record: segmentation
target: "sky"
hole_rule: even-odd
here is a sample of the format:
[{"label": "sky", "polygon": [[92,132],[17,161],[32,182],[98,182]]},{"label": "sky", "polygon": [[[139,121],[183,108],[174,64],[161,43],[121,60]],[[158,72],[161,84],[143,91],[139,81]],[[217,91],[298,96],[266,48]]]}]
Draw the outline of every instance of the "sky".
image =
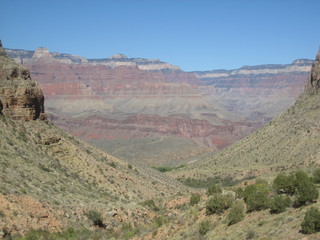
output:
[{"label": "sky", "polygon": [[50,0],[0,0],[0,38],[5,48],[34,50],[38,47],[45,47],[50,51],[78,55],[88,58],[106,58],[118,53],[126,54],[129,58],[136,57],[152,59],[158,59],[176,65],[187,71],[222,69],[234,69],[246,65],[273,64],[285,64],[290,63],[294,60],[303,58],[314,59],[320,45],[320,22],[319,18],[320,0],[314,0]]}]

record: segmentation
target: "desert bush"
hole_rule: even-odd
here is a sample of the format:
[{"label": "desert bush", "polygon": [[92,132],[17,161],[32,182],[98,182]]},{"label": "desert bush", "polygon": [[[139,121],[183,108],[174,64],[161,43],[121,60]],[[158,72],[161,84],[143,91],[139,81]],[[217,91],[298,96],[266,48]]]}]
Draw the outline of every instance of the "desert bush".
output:
[{"label": "desert bush", "polygon": [[288,195],[295,195],[295,199],[294,206],[298,207],[301,206],[306,205],[314,201],[318,198],[319,193],[314,183],[320,181],[320,169],[317,169],[314,173],[311,179],[306,173],[302,171],[298,171],[290,175],[279,174],[275,179],[273,185],[274,190],[278,193],[284,193]]},{"label": "desert bush", "polygon": [[236,198],[244,198],[244,189],[241,187],[237,187],[239,188],[236,188],[235,192],[236,194]]},{"label": "desert bush", "polygon": [[158,228],[159,227],[160,227],[164,224],[168,223],[168,218],[167,218],[164,216],[159,216],[155,218],[154,217],[154,222]]},{"label": "desert bush", "polygon": [[283,195],[277,195],[271,200],[270,207],[270,212],[276,214],[281,213],[285,211],[288,206],[289,208],[291,204],[291,200],[290,197]]},{"label": "desert bush", "polygon": [[294,175],[286,175],[281,173],[277,175],[273,182],[273,188],[278,194],[282,194],[282,193],[290,195],[293,195],[295,192],[294,179]]},{"label": "desert bush", "polygon": [[310,234],[318,232],[320,232],[320,213],[319,209],[315,208],[316,207],[311,207],[306,213],[303,221],[301,224],[302,232],[305,234]]},{"label": "desert bush", "polygon": [[312,181],[308,176],[307,174],[301,171],[299,171],[295,173],[294,183],[296,190],[296,195],[295,206],[301,206],[306,205],[314,201],[318,198],[319,193],[315,185]]},{"label": "desert bush", "polygon": [[149,199],[151,200],[146,200],[143,202],[142,203],[143,206],[146,206],[155,211],[158,211],[159,209],[156,205],[153,199]]},{"label": "desert bush", "polygon": [[203,220],[199,225],[199,233],[202,235],[206,235],[209,230],[210,230],[211,226],[210,222],[207,220]]},{"label": "desert bush", "polygon": [[228,223],[229,226],[237,223],[243,220],[245,216],[244,208],[243,204],[239,203],[237,203],[231,208],[227,217]]},{"label": "desert bush", "polygon": [[319,184],[320,182],[320,168],[318,168],[314,170],[312,180],[314,183]]},{"label": "desert bush", "polygon": [[252,239],[256,237],[256,234],[254,230],[250,229],[247,231],[246,238],[247,240]]},{"label": "desert bush", "polygon": [[190,205],[192,206],[199,203],[201,198],[200,194],[198,193],[192,193],[191,197],[190,198]]},{"label": "desert bush", "polygon": [[222,193],[222,189],[217,184],[213,184],[209,187],[208,187],[207,191],[207,195],[210,196],[211,196],[218,193]]},{"label": "desert bush", "polygon": [[261,181],[254,184],[246,186],[246,187],[243,192],[243,197],[245,202],[247,206],[247,209],[249,212],[254,211],[258,211],[266,209],[269,207],[269,196],[268,198],[269,192],[269,187],[267,183],[265,182],[261,182]]},{"label": "desert bush", "polygon": [[5,217],[5,215],[3,211],[1,209],[0,211],[0,218]]},{"label": "desert bush", "polygon": [[124,238],[125,239],[130,239],[135,236],[136,232],[135,234],[134,229],[130,223],[123,223],[121,227],[121,231],[122,235]]},{"label": "desert bush", "polygon": [[224,212],[224,211],[232,206],[234,202],[234,199],[232,195],[223,195],[219,193],[220,194],[216,194],[209,198],[209,199],[206,204],[206,213],[209,214],[220,214]]},{"label": "desert bush", "polygon": [[94,210],[90,210],[90,211],[86,213],[86,215],[88,218],[88,219],[92,221],[94,226],[97,226],[103,228],[105,227],[105,223],[104,225],[103,220],[100,213]]},{"label": "desert bush", "polygon": [[165,172],[171,171],[174,170],[185,167],[185,165],[180,165],[175,167],[165,166],[150,166],[153,168],[159,171],[164,173]]},{"label": "desert bush", "polygon": [[108,162],[110,163],[106,163],[113,168],[116,168],[117,166],[115,162]]},{"label": "desert bush", "polygon": [[26,240],[68,240],[89,239],[113,239],[114,237],[118,237],[116,233],[111,233],[101,230],[90,231],[90,230],[84,228],[80,229],[78,229],[68,228],[68,229],[62,232],[50,232],[46,230],[40,230],[42,229],[35,230],[31,230],[28,232],[22,237],[17,236],[17,237],[13,236],[13,237],[6,238],[4,239]]}]

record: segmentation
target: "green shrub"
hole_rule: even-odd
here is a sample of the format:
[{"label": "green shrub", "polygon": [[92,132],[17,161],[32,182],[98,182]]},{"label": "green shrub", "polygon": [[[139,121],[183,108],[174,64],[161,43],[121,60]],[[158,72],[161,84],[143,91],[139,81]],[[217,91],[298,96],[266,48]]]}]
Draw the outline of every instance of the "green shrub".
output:
[{"label": "green shrub", "polygon": [[147,206],[148,207],[154,211],[158,211],[159,209],[156,205],[153,199],[149,199],[151,200],[145,200],[142,204],[143,206]]},{"label": "green shrub", "polygon": [[275,191],[279,194],[285,193],[283,194],[293,195],[295,192],[294,179],[294,175],[285,175],[281,173],[274,179],[273,183],[273,187]]},{"label": "green shrub", "polygon": [[250,229],[247,231],[246,238],[247,240],[252,239],[256,237],[256,234],[254,230]]},{"label": "green shrub", "polygon": [[106,232],[106,231],[99,229],[92,231],[89,230],[85,228],[76,229],[76,230],[72,228],[68,228],[68,229],[62,232],[50,232],[46,230],[40,230],[42,229],[35,230],[31,230],[28,232],[22,237],[16,236],[12,237],[12,236],[5,237],[5,239],[27,240],[69,240],[90,239],[111,239],[118,238],[120,234],[110,231]]},{"label": "green shrub", "polygon": [[192,193],[191,197],[190,198],[190,205],[192,206],[199,203],[201,198],[200,194],[198,193]]},{"label": "green shrub", "polygon": [[285,211],[287,207],[290,207],[291,203],[291,199],[287,196],[281,195],[277,195],[271,200],[270,207],[270,212],[276,214],[281,213]]},{"label": "green shrub", "polygon": [[184,165],[180,165],[175,167],[165,166],[150,166],[153,168],[159,171],[165,173],[163,172],[168,172],[174,170],[185,167]]},{"label": "green shrub", "polygon": [[315,170],[312,180],[305,172],[298,171],[293,174],[289,175],[280,174],[275,178],[273,186],[274,190],[278,193],[284,193],[290,195],[295,195],[295,200],[294,205],[297,207],[301,206],[306,205],[314,201],[318,198],[319,193],[314,183],[318,181],[318,177],[320,177],[320,170]]},{"label": "green shrub", "polygon": [[106,163],[113,168],[116,168],[117,166],[115,162],[108,162],[110,163]]},{"label": "green shrub", "polygon": [[157,227],[160,227],[164,224],[168,223],[168,218],[167,218],[164,216],[159,216],[155,218],[154,217],[154,221]]},{"label": "green shrub", "polygon": [[268,198],[269,192],[269,187],[267,183],[265,182],[259,182],[254,184],[246,186],[246,187],[243,192],[243,196],[244,200],[247,205],[247,209],[249,212],[253,211],[257,211],[264,210],[268,208],[269,208],[269,196]]},{"label": "green shrub", "polygon": [[225,210],[229,208],[233,205],[234,199],[232,195],[228,195],[216,194],[209,198],[209,199],[206,204],[206,213],[209,214],[220,214],[224,212],[224,210]]},{"label": "green shrub", "polygon": [[134,229],[130,223],[123,223],[121,227],[121,231],[122,235],[124,238],[125,239],[129,239],[135,236],[135,234]]},{"label": "green shrub", "polygon": [[178,179],[179,181],[188,186],[194,188],[207,188],[214,184],[219,184],[222,186],[232,186],[237,184],[243,180],[245,179],[239,180],[236,179],[236,180],[229,176],[222,178],[218,176],[214,176],[216,177],[209,177],[205,179],[196,179],[188,177],[187,179],[182,178]]},{"label": "green shrub", "polygon": [[90,210],[86,215],[88,218],[88,219],[92,221],[94,226],[99,226],[97,227],[105,228],[105,223],[104,225],[103,220],[100,213],[94,210]]},{"label": "green shrub", "polygon": [[315,185],[312,181],[308,176],[307,174],[301,171],[299,171],[295,173],[295,176],[294,183],[296,190],[296,194],[297,196],[295,202],[295,206],[301,206],[306,205],[314,201],[318,198],[319,193]]},{"label": "green shrub", "polygon": [[312,179],[314,183],[319,184],[320,182],[320,168],[317,168],[313,173],[313,178]]},{"label": "green shrub", "polygon": [[218,193],[222,193],[222,189],[216,184],[212,184],[207,190],[207,195],[210,196],[211,196]]},{"label": "green shrub", "polygon": [[302,232],[305,234],[310,234],[318,232],[320,232],[320,212],[317,208],[313,207],[311,207],[306,213],[303,221],[301,224]]},{"label": "green shrub", "polygon": [[202,221],[199,225],[199,233],[202,235],[206,235],[206,233],[210,230],[211,226],[210,222],[207,220]]},{"label": "green shrub", "polygon": [[244,198],[244,189],[242,187],[238,187],[235,191],[236,195],[236,198]]},{"label": "green shrub", "polygon": [[227,217],[229,226],[237,223],[243,220],[245,216],[244,210],[244,206],[242,204],[238,203],[231,208]]}]

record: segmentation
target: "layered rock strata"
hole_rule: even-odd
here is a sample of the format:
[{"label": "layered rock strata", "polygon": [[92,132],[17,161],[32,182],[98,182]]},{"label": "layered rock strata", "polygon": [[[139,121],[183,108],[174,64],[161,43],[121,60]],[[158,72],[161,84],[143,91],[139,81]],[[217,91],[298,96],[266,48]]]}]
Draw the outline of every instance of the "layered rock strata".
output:
[{"label": "layered rock strata", "polygon": [[19,65],[13,60],[6,56],[5,52],[0,41],[0,114],[13,119],[33,120],[45,118],[44,109],[44,96],[41,90],[38,86],[36,82],[31,80],[30,74],[29,70]]}]

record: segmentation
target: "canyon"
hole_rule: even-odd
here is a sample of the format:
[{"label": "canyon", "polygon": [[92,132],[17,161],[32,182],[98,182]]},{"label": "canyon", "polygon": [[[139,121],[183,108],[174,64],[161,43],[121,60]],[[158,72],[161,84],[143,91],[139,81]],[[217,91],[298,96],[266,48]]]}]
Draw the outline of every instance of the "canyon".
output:
[{"label": "canyon", "polygon": [[[254,66],[246,66],[233,70],[221,70],[186,72],[174,65],[155,59],[130,58],[120,53],[109,58],[99,59],[87,59],[83,57],[49,51],[44,47],[33,51],[6,49],[6,53],[29,70],[32,78],[38,82],[46,99],[47,117],[58,126],[79,137],[108,151],[115,156],[138,159],[141,163],[177,165],[168,161],[156,159],[150,162],[141,154],[143,140],[167,141],[167,144],[157,145],[160,150],[159,155],[169,151],[173,155],[178,154],[179,164],[186,164],[195,156],[224,148],[253,132],[292,105],[302,91],[311,68],[312,61],[307,59],[296,60],[289,64],[273,64]],[[130,155],[126,154],[128,142],[135,147]],[[154,153],[159,150],[154,147],[146,150]],[[180,146],[176,151],[172,139]],[[182,148],[185,154],[180,154]]]}]

